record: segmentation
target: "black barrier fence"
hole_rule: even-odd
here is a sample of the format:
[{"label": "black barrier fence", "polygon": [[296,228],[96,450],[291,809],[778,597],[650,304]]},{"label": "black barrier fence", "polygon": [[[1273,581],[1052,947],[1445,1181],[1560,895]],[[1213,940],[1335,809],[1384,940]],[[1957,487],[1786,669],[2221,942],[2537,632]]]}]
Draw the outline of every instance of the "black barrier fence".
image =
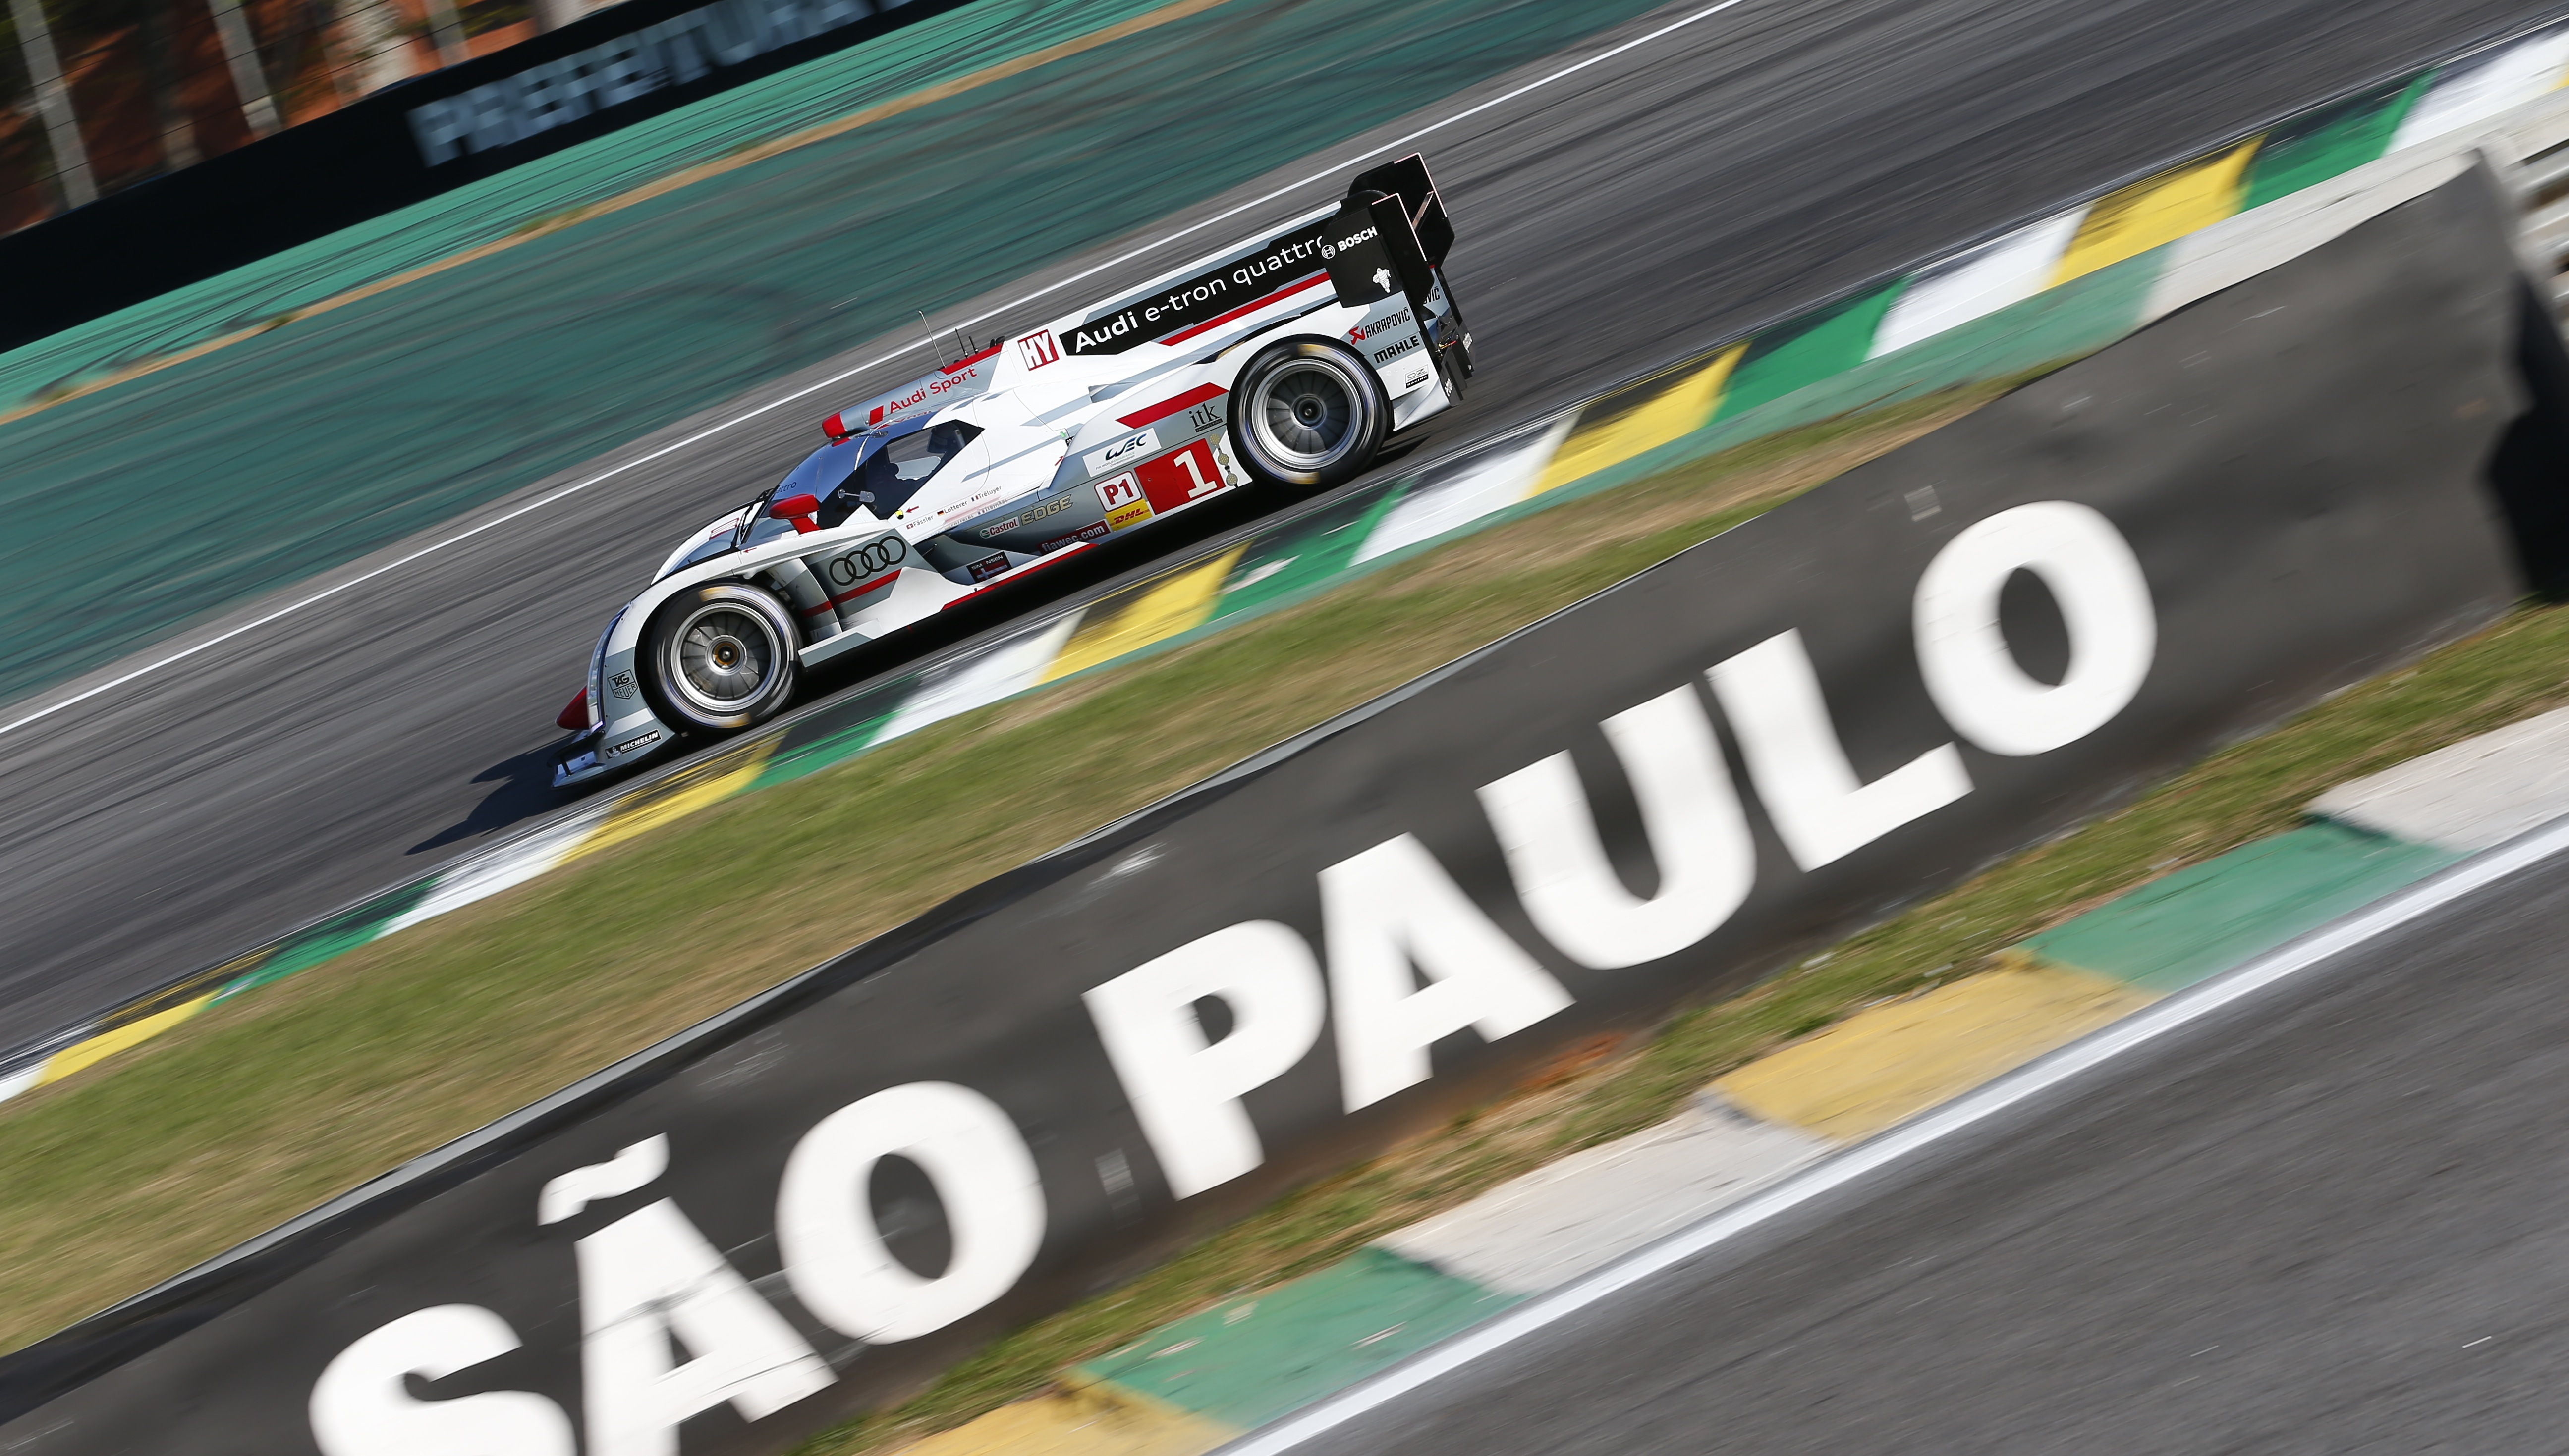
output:
[{"label": "black barrier fence", "polygon": [[[1221,1221],[1488,1097],[1571,1044],[1724,991],[2099,810],[2206,751],[2501,612],[2522,580],[2488,471],[2533,405],[2518,367],[2521,279],[2487,181],[2474,175],[2147,330],[1469,657],[947,905],[736,1010],[220,1261],[7,1360],[3,1443],[30,1451],[637,1456],[778,1450],[820,1424],[898,1397],[997,1332],[1114,1283]],[[863,893],[816,873],[814,895]]]},{"label": "black barrier fence", "polygon": [[44,288],[12,288],[0,313],[0,350],[9,349],[779,71],[955,8],[966,0],[623,0],[611,8],[487,56],[449,66],[182,170],[126,188],[0,239],[0,277],[47,280]]}]

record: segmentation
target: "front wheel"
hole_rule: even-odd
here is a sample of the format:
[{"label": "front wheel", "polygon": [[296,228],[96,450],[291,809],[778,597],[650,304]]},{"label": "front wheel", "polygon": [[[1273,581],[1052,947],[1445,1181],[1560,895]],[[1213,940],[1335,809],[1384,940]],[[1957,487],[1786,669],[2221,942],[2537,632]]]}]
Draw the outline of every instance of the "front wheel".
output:
[{"label": "front wheel", "polygon": [[1260,353],[1240,374],[1231,424],[1235,447],[1246,469],[1264,484],[1329,488],[1351,479],[1370,465],[1388,431],[1389,404],[1369,367],[1349,350],[1324,340],[1306,339],[1282,342]]},{"label": "front wheel", "polygon": [[799,665],[794,628],[783,604],[768,592],[742,582],[713,582],[678,594],[655,611],[643,634],[642,685],[653,711],[674,727],[705,732],[729,731],[754,726],[778,714],[792,697]]}]

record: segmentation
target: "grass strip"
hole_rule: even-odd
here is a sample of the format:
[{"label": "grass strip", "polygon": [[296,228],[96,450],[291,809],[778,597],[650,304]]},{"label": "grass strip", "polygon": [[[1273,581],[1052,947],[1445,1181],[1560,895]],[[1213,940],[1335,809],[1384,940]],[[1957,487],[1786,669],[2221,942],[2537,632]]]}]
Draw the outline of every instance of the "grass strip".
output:
[{"label": "grass strip", "polygon": [[1797,431],[1430,550],[1239,629],[942,723],[842,765],[696,814],[206,1013],[133,1053],[0,1106],[0,1349],[21,1346],[920,912],[940,901],[1505,634],[1968,411],[1999,391],[1993,385]]},{"label": "grass strip", "polygon": [[1639,1131],[1673,1115],[1684,1096],[1721,1074],[1862,1009],[1994,967],[2003,949],[2141,884],[2300,823],[2304,806],[2326,789],[2569,701],[2569,604],[2535,604],[2404,669],[2363,684],[2265,734],[2222,751],[2082,829],[2028,851],[1728,1000],[1676,1014],[1651,1036],[1580,1048],[1516,1093],[1369,1163],[1301,1189],[1125,1286],[1032,1324],[986,1349],[905,1405],[834,1428],[805,1443],[799,1456],[872,1456],[1047,1388],[1062,1370],[1200,1309],[1317,1270],[1384,1236],[1575,1151]]}]

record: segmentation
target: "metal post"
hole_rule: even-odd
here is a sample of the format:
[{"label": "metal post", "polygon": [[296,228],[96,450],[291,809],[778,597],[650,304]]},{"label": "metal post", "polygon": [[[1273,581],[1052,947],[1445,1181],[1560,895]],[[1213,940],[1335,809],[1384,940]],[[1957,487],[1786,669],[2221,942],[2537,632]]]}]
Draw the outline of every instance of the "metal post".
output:
[{"label": "metal post", "polygon": [[27,72],[36,96],[67,204],[75,208],[95,200],[99,195],[67,88],[40,0],[10,0]]},{"label": "metal post", "polygon": [[415,75],[408,40],[401,33],[405,18],[390,0],[352,0],[341,7],[342,32],[357,54],[358,94],[370,94]]},{"label": "metal post", "polygon": [[438,53],[441,65],[452,66],[469,58],[468,39],[455,0],[427,0],[433,46]]},{"label": "metal post", "polygon": [[2492,133],[2475,144],[2480,160],[2514,205],[2517,216],[2516,249],[2522,267],[2556,317],[2569,317],[2569,280],[2563,277],[2563,263],[2569,256],[2569,200],[2562,196],[2564,177],[2569,177],[2569,158],[2557,147],[2528,163],[2512,138],[2503,133]]},{"label": "metal post", "polygon": [[170,11],[177,0],[145,0],[141,29],[146,62],[146,73],[156,120],[162,132],[163,166],[172,172],[193,166],[202,159],[183,92],[184,68],[179,57]]},{"label": "metal post", "polygon": [[263,138],[280,129],[281,121],[265,79],[253,36],[237,0],[207,0],[245,121],[255,138]]},{"label": "metal post", "polygon": [[[340,106],[346,106],[364,94],[362,88],[350,82],[351,69],[364,61],[361,52],[356,61],[351,61],[349,35],[351,29],[343,0],[315,0],[317,8],[326,16],[321,36],[328,77]],[[362,6],[367,0],[357,0]]]}]

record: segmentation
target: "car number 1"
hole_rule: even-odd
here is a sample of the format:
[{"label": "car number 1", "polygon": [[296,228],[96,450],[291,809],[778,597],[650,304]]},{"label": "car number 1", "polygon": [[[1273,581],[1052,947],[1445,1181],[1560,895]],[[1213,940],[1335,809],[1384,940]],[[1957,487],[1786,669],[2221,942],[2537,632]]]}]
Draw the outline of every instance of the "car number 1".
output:
[{"label": "car number 1", "polygon": [[1120,530],[1189,505],[1229,489],[1207,442],[1199,440],[1142,464],[1131,471],[1094,483],[1109,529]]},{"label": "car number 1", "polygon": [[1139,466],[1135,472],[1143,492],[1155,511],[1165,513],[1196,502],[1228,488],[1207,442],[1200,440]]}]

